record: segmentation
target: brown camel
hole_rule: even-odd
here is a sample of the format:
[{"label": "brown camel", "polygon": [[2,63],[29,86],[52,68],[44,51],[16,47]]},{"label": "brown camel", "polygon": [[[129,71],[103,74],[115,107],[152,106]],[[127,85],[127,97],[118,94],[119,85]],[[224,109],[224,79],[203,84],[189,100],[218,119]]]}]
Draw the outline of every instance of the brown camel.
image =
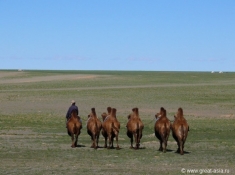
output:
[{"label": "brown camel", "polygon": [[144,126],[144,125],[141,120],[139,116],[138,108],[134,108],[133,107],[132,112],[128,117],[128,121],[126,126],[127,128],[127,135],[130,139],[131,143],[131,147],[129,148],[133,148],[133,137],[134,135],[136,145],[135,148],[135,149],[139,149],[140,144],[140,140],[142,137],[142,133]]},{"label": "brown camel", "polygon": [[189,126],[186,120],[183,115],[183,109],[181,108],[179,108],[177,113],[174,117],[175,119],[172,125],[172,133],[173,137],[177,143],[178,147],[178,148],[177,152],[181,154],[182,156],[184,153],[184,145],[188,134],[189,128]]},{"label": "brown camel", "polygon": [[92,143],[91,148],[95,148],[96,149],[98,148],[98,144],[100,132],[102,127],[102,123],[101,122],[98,118],[96,114],[95,108],[93,108],[92,107],[91,112],[88,116],[87,125],[87,132],[91,137]]},{"label": "brown camel", "polygon": [[[103,120],[102,127],[102,135],[103,135],[105,139],[105,143],[104,148],[110,148],[114,148],[113,143],[114,138],[116,137],[116,141],[117,145],[116,149],[119,149],[118,140],[118,136],[120,128],[120,124],[116,117],[116,109],[114,108],[108,107],[107,109],[108,111],[108,115],[107,113],[103,113],[102,116]],[[107,147],[107,138],[109,141],[109,146]]]},{"label": "brown camel", "polygon": [[155,115],[156,119],[154,130],[155,130],[155,135],[158,139],[160,142],[160,144],[159,151],[163,151],[165,153],[166,151],[168,138],[170,133],[171,125],[170,121],[167,117],[166,115],[166,111],[162,106],[160,109],[160,112]]},{"label": "brown camel", "polygon": [[[111,114],[111,110],[112,108],[111,107],[107,107],[107,112],[109,113],[104,112],[104,114],[103,112],[101,116],[102,116],[103,123],[102,124],[102,128],[103,128],[104,123],[108,118]],[[105,143],[104,148],[107,148],[107,140],[108,136],[106,130],[107,129],[103,129],[102,130],[102,134],[105,139]]]},{"label": "brown camel", "polygon": [[73,112],[72,110],[71,116],[67,123],[67,130],[69,137],[70,135],[72,140],[72,144],[71,146],[72,148],[77,147],[78,136],[80,135],[82,127],[82,123],[79,116],[77,116],[77,112],[74,110]]}]

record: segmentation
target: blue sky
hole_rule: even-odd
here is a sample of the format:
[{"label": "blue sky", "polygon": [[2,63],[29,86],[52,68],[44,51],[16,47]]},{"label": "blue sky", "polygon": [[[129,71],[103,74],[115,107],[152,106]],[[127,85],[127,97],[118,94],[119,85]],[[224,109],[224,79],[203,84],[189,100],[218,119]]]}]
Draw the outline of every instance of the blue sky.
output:
[{"label": "blue sky", "polygon": [[140,0],[102,0],[98,1],[92,0],[17,0],[0,0],[0,69],[29,69],[72,70],[135,70],[168,71],[235,71],[235,0],[174,0],[168,1],[150,0],[146,1]]}]

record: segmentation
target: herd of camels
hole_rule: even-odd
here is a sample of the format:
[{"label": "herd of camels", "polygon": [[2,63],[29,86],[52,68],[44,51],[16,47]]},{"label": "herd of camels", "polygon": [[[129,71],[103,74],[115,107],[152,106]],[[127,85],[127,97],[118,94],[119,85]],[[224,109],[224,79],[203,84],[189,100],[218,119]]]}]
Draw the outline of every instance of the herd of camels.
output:
[{"label": "herd of camels", "polygon": [[[173,137],[177,143],[178,147],[177,153],[184,154],[184,144],[186,140],[189,130],[189,126],[186,120],[183,115],[183,109],[179,108],[177,113],[174,117],[173,123],[172,124],[166,115],[166,110],[161,106],[160,112],[155,115],[156,120],[154,128],[155,132],[155,136],[156,136],[160,143],[159,151],[166,152],[167,143],[170,133],[171,129]],[[107,107],[107,114],[105,111],[102,115],[103,122],[100,121],[96,114],[95,108],[91,108],[91,113],[89,114],[86,126],[87,128],[87,133],[91,136],[92,143],[91,147],[97,149],[98,147],[98,143],[100,131],[105,139],[105,143],[104,148],[114,148],[113,143],[114,138],[116,138],[116,145],[117,143],[116,149],[119,149],[118,138],[120,127],[120,123],[116,116],[116,108]],[[140,118],[138,108],[133,108],[132,113],[128,115],[128,121],[126,125],[127,131],[127,135],[130,139],[131,144],[131,148],[139,149],[140,145],[140,140],[142,137],[142,132],[144,128],[144,125]],[[71,112],[71,117],[67,124],[67,131],[72,140],[71,148],[77,147],[78,136],[80,135],[82,127],[82,123],[79,116],[77,116],[76,111]],[[135,147],[133,147],[133,138],[135,141]]]}]

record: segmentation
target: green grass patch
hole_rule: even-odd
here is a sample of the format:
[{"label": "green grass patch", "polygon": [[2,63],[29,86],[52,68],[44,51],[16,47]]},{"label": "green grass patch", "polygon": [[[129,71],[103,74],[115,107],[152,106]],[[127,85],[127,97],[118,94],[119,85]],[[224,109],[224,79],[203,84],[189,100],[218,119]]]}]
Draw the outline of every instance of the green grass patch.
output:
[{"label": "green grass patch", "polygon": [[[235,106],[235,73],[213,74],[206,72],[174,72],[112,71],[29,71],[20,72],[10,71],[1,70],[0,83],[0,174],[111,174],[181,174],[181,168],[190,169],[230,169],[230,174],[234,174],[235,152],[234,142],[235,122],[234,110]],[[95,107],[99,117],[102,112],[106,111],[107,106],[117,107],[117,116],[121,124],[119,139],[120,150],[100,148],[96,150],[90,148],[91,141],[86,131],[86,120],[91,108]],[[185,144],[186,153],[182,156],[176,153],[177,145],[171,135],[168,142],[167,153],[158,152],[159,143],[154,134],[154,114],[158,112],[161,106],[166,108],[169,119],[173,121],[173,116],[178,107],[182,107],[190,127],[189,135]],[[80,115],[83,120],[83,129],[78,141],[80,147],[71,149],[71,138],[67,135],[65,125],[65,115],[72,99],[76,99]],[[126,134],[127,116],[133,107],[139,107],[140,115],[145,125],[140,150],[129,149],[130,141]],[[100,134],[99,146],[104,146],[104,138]],[[76,76],[86,76],[93,75],[89,78],[76,78]],[[20,83],[26,78],[27,82]],[[56,77],[55,81],[49,77]],[[45,81],[40,78],[45,76]],[[58,76],[64,77],[60,80]]]}]

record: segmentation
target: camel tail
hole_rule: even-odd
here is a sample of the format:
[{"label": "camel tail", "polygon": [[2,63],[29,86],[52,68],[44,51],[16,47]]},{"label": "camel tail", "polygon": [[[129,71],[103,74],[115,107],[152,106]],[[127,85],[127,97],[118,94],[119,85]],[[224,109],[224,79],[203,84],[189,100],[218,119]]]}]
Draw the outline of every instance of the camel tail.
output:
[{"label": "camel tail", "polygon": [[76,123],[74,123],[73,132],[75,134],[77,134],[78,130]]},{"label": "camel tail", "polygon": [[187,136],[188,128],[183,125],[181,125],[181,126],[182,140],[185,141]]},{"label": "camel tail", "polygon": [[168,127],[166,123],[164,125],[164,131],[162,135],[163,145],[163,151],[165,154],[167,150],[167,146],[168,134]]},{"label": "camel tail", "polygon": [[112,122],[112,128],[114,133],[119,133],[118,127],[117,129],[114,125],[114,122]]},{"label": "camel tail", "polygon": [[164,128],[162,134],[162,139],[164,140],[166,138],[167,132],[167,127],[165,122],[164,124]]},{"label": "camel tail", "polygon": [[164,129],[162,134],[162,138],[164,146],[163,145],[164,151],[165,152],[166,152],[167,142],[168,137],[167,139],[168,132],[168,128],[166,123],[164,123]]},{"label": "camel tail", "polygon": [[183,125],[181,125],[180,128],[181,133],[182,137],[182,140],[179,141],[180,150],[180,154],[183,155],[184,153],[183,148],[184,150],[184,144],[186,140],[187,136],[188,128]]},{"label": "camel tail", "polygon": [[95,127],[97,132],[96,133],[98,132],[99,134],[100,130],[100,129],[97,124],[97,120],[95,123]]},{"label": "camel tail", "polygon": [[143,127],[140,127],[139,121],[137,124],[137,133],[136,131],[137,135],[137,148],[139,148],[140,144],[140,140],[142,137],[142,133]]}]

